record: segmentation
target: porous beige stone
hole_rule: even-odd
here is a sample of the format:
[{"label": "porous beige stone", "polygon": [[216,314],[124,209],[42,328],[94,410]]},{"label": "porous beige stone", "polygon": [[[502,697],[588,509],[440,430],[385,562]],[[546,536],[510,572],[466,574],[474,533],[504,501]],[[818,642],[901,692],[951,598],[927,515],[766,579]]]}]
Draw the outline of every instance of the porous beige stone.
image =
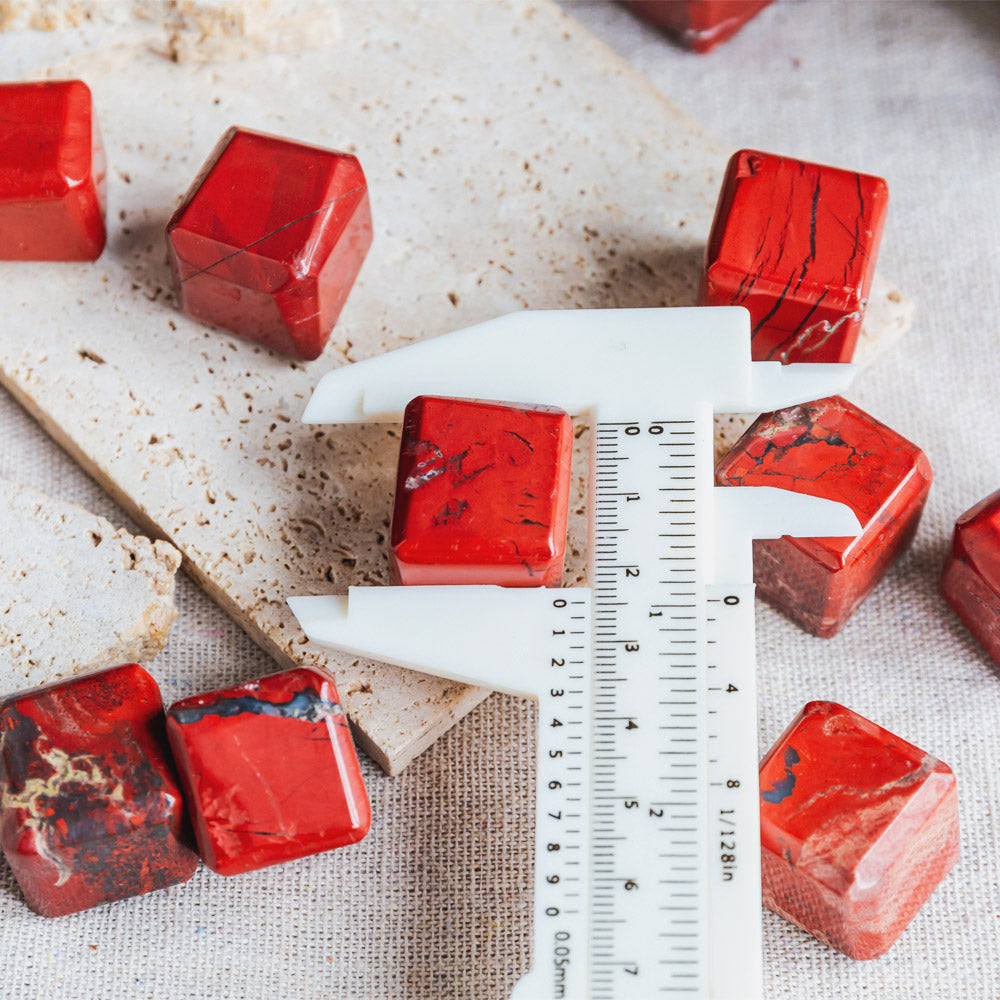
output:
[{"label": "porous beige stone", "polygon": [[97,0],[0,0],[0,30],[28,29],[32,30],[53,31],[79,27],[89,21],[109,17],[127,17],[127,6],[117,0],[102,4]]},{"label": "porous beige stone", "polygon": [[329,45],[341,36],[336,0],[0,0],[0,31],[25,29],[55,32],[93,27],[99,30],[130,25],[145,34],[148,48],[176,62],[199,62],[245,58],[269,52],[292,52]]},{"label": "porous beige stone", "polygon": [[175,574],[182,560],[179,552],[167,542],[136,536],[79,507],[49,497],[40,492],[0,478],[0,696],[88,671],[129,662],[147,663],[165,646],[176,612],[173,602]]},{"label": "porous beige stone", "polygon": [[[307,642],[285,604],[288,595],[343,593],[349,585],[387,583],[387,542],[399,429],[389,426],[306,426],[299,418],[318,379],[328,369],[523,308],[606,308],[694,304],[704,244],[729,153],[551,2],[393,4],[390,18],[377,3],[342,3],[343,42],[331,48],[182,67],[149,53],[145,38],[76,56],[62,66],[13,66],[10,74],[84,77],[93,89],[110,158],[108,250],[94,265],[13,266],[0,286],[0,380],[135,517],[183,551],[189,571],[281,664],[316,663],[333,671],[363,748],[390,772],[398,771],[486,695],[486,691],[315,648]],[[358,154],[369,180],[376,237],[324,356],[308,364],[283,358],[179,314],[171,288],[162,228],[221,133],[235,123]],[[583,580],[586,566],[585,461],[589,432],[580,422],[565,583]]]},{"label": "porous beige stone", "polygon": [[339,19],[336,4],[330,0],[133,0],[137,15],[163,27],[151,40],[153,50],[177,62],[191,62],[238,59],[269,52],[292,52],[329,45],[340,37]]}]

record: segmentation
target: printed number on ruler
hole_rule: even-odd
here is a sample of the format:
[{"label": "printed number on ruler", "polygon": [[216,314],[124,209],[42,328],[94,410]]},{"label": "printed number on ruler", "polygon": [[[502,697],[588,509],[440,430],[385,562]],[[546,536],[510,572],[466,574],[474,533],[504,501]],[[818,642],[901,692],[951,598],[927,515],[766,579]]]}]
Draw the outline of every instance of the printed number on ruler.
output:
[{"label": "printed number on ruler", "polygon": [[552,607],[550,643],[538,643],[547,684],[539,698],[536,830],[536,919],[543,918],[548,925],[545,937],[551,956],[552,996],[565,996],[567,977],[586,966],[587,942],[586,867],[589,863],[588,850],[589,751],[590,699],[589,661],[590,657],[589,600],[575,593],[545,594]]}]

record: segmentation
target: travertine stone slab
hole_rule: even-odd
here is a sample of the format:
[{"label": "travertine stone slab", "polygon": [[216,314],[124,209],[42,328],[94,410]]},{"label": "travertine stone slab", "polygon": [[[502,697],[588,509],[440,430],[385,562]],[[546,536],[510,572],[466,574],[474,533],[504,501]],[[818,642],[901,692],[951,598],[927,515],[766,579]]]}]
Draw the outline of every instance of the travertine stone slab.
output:
[{"label": "travertine stone slab", "polygon": [[[527,4],[418,3],[385,5],[342,4],[343,40],[328,49],[223,63],[178,66],[151,53],[135,26],[104,36],[118,42],[45,68],[51,77],[81,76],[92,87],[109,154],[110,246],[95,266],[6,265],[0,289],[0,380],[133,515],[182,549],[190,572],[282,663],[317,663],[332,669],[364,747],[384,768],[396,772],[484,697],[486,692],[309,647],[284,604],[287,594],[343,593],[350,584],[384,584],[397,430],[385,427],[306,427],[298,419],[315,383],[328,368],[519,309],[693,305],[702,251],[728,154],[633,71],[547,1]],[[162,227],[220,133],[234,123],[357,153],[368,176],[375,227],[375,242],[324,357],[307,365],[282,358],[178,315],[170,289]],[[565,583],[584,579],[584,463],[577,460]],[[590,434],[578,427],[578,460]],[[43,67],[24,65],[19,72],[43,75]]]},{"label": "travertine stone slab", "polygon": [[271,52],[294,52],[335,42],[339,36],[339,19],[335,0],[0,0],[0,30],[28,29],[54,32],[89,28],[105,31],[110,25],[125,26],[137,18],[147,23],[140,25],[150,49],[176,62],[234,59]]},{"label": "travertine stone slab", "polygon": [[130,662],[147,662],[163,649],[176,614],[173,602],[175,574],[181,563],[181,554],[167,542],[132,535],[84,509],[49,497],[40,492],[0,478],[0,654],[0,696],[92,670]]}]

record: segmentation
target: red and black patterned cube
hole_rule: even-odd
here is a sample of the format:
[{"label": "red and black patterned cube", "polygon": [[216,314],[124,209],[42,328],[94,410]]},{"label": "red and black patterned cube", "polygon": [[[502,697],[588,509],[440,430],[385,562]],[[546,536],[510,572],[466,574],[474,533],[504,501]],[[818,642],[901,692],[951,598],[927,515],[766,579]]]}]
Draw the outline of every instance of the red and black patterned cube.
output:
[{"label": "red and black patterned cube", "polygon": [[792,362],[849,362],[852,358],[868,300],[888,204],[888,186],[881,178],[751,150],[740,150],[729,161],[709,237],[699,293],[699,305],[744,306],[751,314],[753,360]]},{"label": "red and black patterned cube", "polygon": [[810,633],[828,638],[840,629],[910,543],[917,529],[932,479],[931,467],[922,450],[840,396],[815,401],[760,416],[715,467],[718,485],[774,486],[847,504],[853,509],[863,528],[858,538],[791,538],[755,540],[753,544],[754,574],[758,594]]},{"label": "red and black patterned cube", "polygon": [[89,88],[81,80],[0,84],[0,260],[87,261],[98,259],[105,245],[106,159]]},{"label": "red and black patterned cube", "polygon": [[941,579],[941,591],[946,600],[993,659],[1000,665],[1000,490],[981,501],[958,518],[954,529],[952,545]]},{"label": "red and black patterned cube", "polygon": [[766,755],[760,769],[763,896],[766,906],[854,959],[874,959],[889,949],[957,860],[959,853],[958,799],[955,777],[947,765],[844,707],[830,702],[811,702],[804,709]]},{"label": "red and black patterned cube", "polygon": [[228,129],[192,184],[167,226],[171,266],[180,306],[193,317],[231,331],[281,353],[311,361],[322,353],[372,242],[372,225],[366,181],[358,160],[354,156],[236,127]]},{"label": "red and black patterned cube", "polygon": [[233,875],[355,843],[367,834],[372,816],[347,719],[341,708],[333,678],[318,668],[294,668],[233,687],[183,699],[170,707],[167,714],[168,734],[188,801],[200,853],[207,864],[221,875]]},{"label": "red and black patterned cube", "polygon": [[491,584],[507,586],[557,586],[560,581],[565,551],[573,435],[570,416],[557,408],[428,396],[411,400],[405,411],[391,531],[391,570],[395,581],[404,584]]},{"label": "red and black patterned cube", "polygon": [[60,916],[169,886],[190,879],[197,866],[197,856],[186,842],[183,803],[164,738],[162,701],[155,680],[139,666],[130,663],[7,697],[0,705],[0,844],[29,905],[43,916]]}]

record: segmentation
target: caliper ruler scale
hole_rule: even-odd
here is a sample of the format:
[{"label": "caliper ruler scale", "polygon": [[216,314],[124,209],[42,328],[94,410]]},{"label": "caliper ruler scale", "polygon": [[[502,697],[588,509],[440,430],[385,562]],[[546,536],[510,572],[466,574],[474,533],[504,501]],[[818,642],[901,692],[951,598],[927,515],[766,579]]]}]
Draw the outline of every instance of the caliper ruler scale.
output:
[{"label": "caliper ruler scale", "polygon": [[850,366],[751,363],[749,318],[744,309],[701,308],[517,313],[326,374],[306,409],[308,423],[398,418],[409,399],[421,394],[544,402],[592,417],[589,555],[590,588],[520,589],[469,586],[352,588],[347,597],[298,597],[288,601],[308,637],[318,643],[433,674],[539,699],[533,961],[512,995],[519,1000],[681,997],[752,1000],[761,992],[759,840],[751,539],[785,534],[849,535],[859,526],[847,507],[779,490],[713,487],[713,411],[747,412],[772,409],[841,391],[851,379]]}]

